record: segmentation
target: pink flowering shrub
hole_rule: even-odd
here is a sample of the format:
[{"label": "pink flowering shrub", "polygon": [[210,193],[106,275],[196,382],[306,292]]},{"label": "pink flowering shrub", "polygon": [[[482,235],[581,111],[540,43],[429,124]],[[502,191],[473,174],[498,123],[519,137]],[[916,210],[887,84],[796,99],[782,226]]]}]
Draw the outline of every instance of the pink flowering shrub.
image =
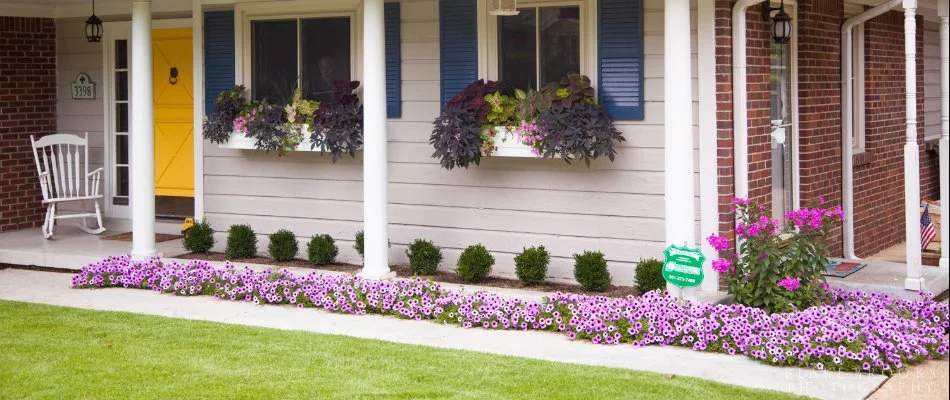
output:
[{"label": "pink flowering shrub", "polygon": [[712,261],[712,268],[727,278],[729,292],[738,303],[763,309],[768,312],[786,312],[803,309],[823,303],[826,299],[826,284],[823,274],[828,264],[828,251],[823,240],[832,227],[841,220],[842,212],[840,207],[827,208],[822,201],[815,207],[788,212],[784,217],[784,224],[768,216],[764,207],[746,199],[737,198],[732,202],[737,217],[736,236],[740,243],[737,250],[732,248],[728,239],[715,234],[706,239],[722,258]]},{"label": "pink flowering shrub", "polygon": [[774,365],[890,374],[909,364],[946,356],[948,350],[947,327],[948,307],[926,296],[914,301],[861,292],[833,291],[829,295],[828,303],[797,312],[768,314],[764,310],[739,304],[725,305],[684,302],[661,291],[650,292],[640,297],[613,298],[572,294],[555,293],[538,302],[518,300],[484,292],[465,293],[443,289],[439,284],[424,280],[373,281],[357,277],[324,275],[316,272],[300,275],[286,271],[254,271],[248,268],[214,268],[204,261],[162,263],[158,258],[136,263],[124,256],[114,257],[86,266],[71,280],[76,288],[124,287],[145,289],[184,296],[209,295],[224,300],[318,308],[337,313],[390,315],[405,319],[428,320],[470,328],[518,330],[546,330],[563,334],[573,340],[588,340],[595,344],[666,345],[685,347],[695,350],[744,355]]}]

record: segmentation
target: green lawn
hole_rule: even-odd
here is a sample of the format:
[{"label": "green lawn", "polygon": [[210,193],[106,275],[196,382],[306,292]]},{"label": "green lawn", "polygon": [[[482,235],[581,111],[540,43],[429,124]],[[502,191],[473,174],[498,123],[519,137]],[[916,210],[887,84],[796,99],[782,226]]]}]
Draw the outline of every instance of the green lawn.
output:
[{"label": "green lawn", "polygon": [[745,389],[702,380],[617,369],[573,365],[311,333],[257,328],[188,320],[0,301],[0,398],[204,398],[213,399],[236,398],[260,399],[267,398],[471,398],[674,399],[678,398],[729,399],[794,398],[780,393]]}]

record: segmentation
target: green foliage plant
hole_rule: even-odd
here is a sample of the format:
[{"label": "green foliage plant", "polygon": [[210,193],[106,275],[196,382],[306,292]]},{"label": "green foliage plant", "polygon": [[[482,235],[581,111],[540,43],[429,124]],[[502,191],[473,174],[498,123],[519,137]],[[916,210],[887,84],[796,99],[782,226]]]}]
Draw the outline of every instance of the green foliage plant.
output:
[{"label": "green foliage plant", "polygon": [[611,278],[604,255],[600,252],[586,251],[580,254],[574,254],[575,262],[574,271],[575,278],[586,291],[603,292],[610,288],[611,282]]},{"label": "green foliage plant", "polygon": [[514,258],[516,270],[516,274],[521,281],[528,285],[535,285],[543,282],[547,274],[548,266],[550,262],[550,255],[544,246],[526,248]]},{"label": "green foliage plant", "polygon": [[199,253],[206,253],[210,252],[216,242],[213,236],[214,231],[210,224],[204,219],[193,224],[192,227],[187,230],[183,239],[183,247],[190,252]]},{"label": "green foliage plant", "polygon": [[432,242],[424,239],[416,239],[410,244],[405,252],[409,261],[410,268],[414,275],[431,275],[435,273],[443,258],[441,249]]},{"label": "green foliage plant", "polygon": [[463,281],[473,283],[482,281],[489,276],[495,261],[494,257],[490,253],[482,244],[477,244],[468,247],[462,252],[457,262],[456,271]]},{"label": "green foliage plant", "polygon": [[311,263],[317,265],[323,265],[335,263],[339,250],[335,243],[334,239],[329,234],[324,234],[322,235],[316,235],[312,237],[307,246],[308,260]]},{"label": "green foliage plant", "polygon": [[233,225],[229,228],[225,253],[229,259],[251,258],[256,256],[257,252],[257,238],[253,229],[248,225]]}]

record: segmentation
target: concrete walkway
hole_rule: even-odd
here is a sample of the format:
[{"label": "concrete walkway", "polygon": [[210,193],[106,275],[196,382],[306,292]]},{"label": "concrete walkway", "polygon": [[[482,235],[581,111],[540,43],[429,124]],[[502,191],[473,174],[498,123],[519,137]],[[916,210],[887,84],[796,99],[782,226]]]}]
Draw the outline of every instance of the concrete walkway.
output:
[{"label": "concrete walkway", "polygon": [[567,340],[564,336],[545,332],[497,331],[478,329],[466,329],[427,322],[411,321],[375,315],[357,316],[327,313],[319,310],[274,306],[259,306],[246,303],[221,301],[208,297],[180,297],[143,290],[126,289],[81,290],[69,288],[70,274],[7,269],[0,271],[0,299],[101,310],[118,311],[281,329],[306,331],[444,348],[465,350],[579,364],[623,368],[703,378],[729,384],[783,391],[826,399],[863,399],[875,390],[885,380],[884,376],[771,367],[742,356],[706,353],[671,347],[634,348],[629,346],[607,346]]}]

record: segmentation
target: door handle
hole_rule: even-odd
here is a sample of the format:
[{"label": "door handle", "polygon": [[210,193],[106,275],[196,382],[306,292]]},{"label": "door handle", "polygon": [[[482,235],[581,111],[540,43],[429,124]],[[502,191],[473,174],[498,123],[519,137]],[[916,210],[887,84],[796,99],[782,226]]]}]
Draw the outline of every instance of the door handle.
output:
[{"label": "door handle", "polygon": [[173,85],[177,84],[178,80],[179,72],[177,67],[172,67],[171,66],[170,71],[169,83]]}]

